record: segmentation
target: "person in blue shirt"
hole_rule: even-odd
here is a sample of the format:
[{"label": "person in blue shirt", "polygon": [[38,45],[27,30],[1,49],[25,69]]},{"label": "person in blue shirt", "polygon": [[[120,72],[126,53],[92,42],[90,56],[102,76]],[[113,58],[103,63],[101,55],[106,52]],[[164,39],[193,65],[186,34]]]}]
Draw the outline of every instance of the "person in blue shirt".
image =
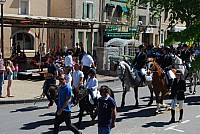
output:
[{"label": "person in blue shirt", "polygon": [[109,95],[109,90],[108,86],[101,86],[100,91],[101,96],[103,96],[98,99],[98,134],[110,134],[111,132],[111,128],[114,128],[115,127],[116,113],[116,103],[114,99]]},{"label": "person in blue shirt", "polygon": [[71,105],[72,93],[72,89],[66,82],[66,78],[64,74],[62,74],[59,79],[60,85],[58,92],[58,99],[57,110],[55,118],[54,128],[53,130],[53,134],[58,134],[59,130],[59,127],[62,122],[65,122],[67,127],[74,133],[77,134],[81,134],[77,128],[72,124],[71,123]]}]

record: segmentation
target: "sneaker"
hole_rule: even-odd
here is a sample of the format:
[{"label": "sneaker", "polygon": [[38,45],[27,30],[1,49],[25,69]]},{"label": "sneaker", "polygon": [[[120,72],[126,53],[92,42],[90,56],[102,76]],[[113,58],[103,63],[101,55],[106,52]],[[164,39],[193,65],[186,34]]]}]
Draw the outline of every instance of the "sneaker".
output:
[{"label": "sneaker", "polygon": [[4,96],[0,96],[0,98],[6,98]]},{"label": "sneaker", "polygon": [[48,107],[49,109],[53,107],[53,102],[50,102],[48,105]]}]

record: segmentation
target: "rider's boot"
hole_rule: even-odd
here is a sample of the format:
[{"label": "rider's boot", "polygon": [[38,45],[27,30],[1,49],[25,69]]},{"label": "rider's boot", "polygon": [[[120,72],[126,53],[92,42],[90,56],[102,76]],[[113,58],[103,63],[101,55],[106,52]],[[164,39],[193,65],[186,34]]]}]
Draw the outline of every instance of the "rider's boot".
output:
[{"label": "rider's boot", "polygon": [[170,125],[171,123],[175,123],[175,110],[171,109],[171,120],[169,121]]},{"label": "rider's boot", "polygon": [[141,75],[141,86],[145,86],[145,75]]},{"label": "rider's boot", "polygon": [[180,112],[179,122],[182,122],[183,113],[183,109],[181,109]]}]

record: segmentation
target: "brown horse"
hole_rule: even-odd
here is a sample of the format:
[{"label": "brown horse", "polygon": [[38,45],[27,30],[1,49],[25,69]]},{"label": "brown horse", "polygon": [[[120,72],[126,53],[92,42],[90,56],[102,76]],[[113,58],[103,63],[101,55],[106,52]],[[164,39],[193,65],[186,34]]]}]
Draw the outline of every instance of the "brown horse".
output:
[{"label": "brown horse", "polygon": [[157,107],[156,113],[160,113],[159,112],[160,109],[159,104],[165,105],[163,103],[164,96],[168,94],[168,90],[166,81],[166,77],[164,72],[160,66],[155,61],[153,58],[148,58],[147,60],[147,64],[148,72],[152,72],[153,74],[153,78],[152,83],[154,91],[156,97],[156,101]]}]

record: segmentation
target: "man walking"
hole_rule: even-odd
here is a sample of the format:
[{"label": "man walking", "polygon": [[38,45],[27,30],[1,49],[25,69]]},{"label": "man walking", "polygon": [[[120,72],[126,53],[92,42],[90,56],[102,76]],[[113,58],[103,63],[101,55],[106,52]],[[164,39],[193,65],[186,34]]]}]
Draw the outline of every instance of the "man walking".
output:
[{"label": "man walking", "polygon": [[67,127],[74,133],[77,134],[81,134],[81,132],[79,132],[77,128],[72,124],[71,123],[71,104],[72,92],[72,88],[66,83],[66,79],[64,74],[63,73],[59,79],[59,81],[61,85],[59,88],[58,95],[59,93],[58,98],[58,102],[56,115],[55,120],[53,134],[58,134],[59,130],[59,127],[62,122],[65,122]]}]

